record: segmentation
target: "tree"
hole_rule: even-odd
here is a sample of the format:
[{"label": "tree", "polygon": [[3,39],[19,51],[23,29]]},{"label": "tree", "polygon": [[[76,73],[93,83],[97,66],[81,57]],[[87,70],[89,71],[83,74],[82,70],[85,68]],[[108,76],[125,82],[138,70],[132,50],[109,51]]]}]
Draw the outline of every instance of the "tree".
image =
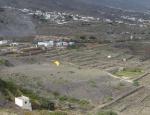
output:
[{"label": "tree", "polygon": [[85,40],[86,38],[86,36],[82,35],[84,36],[80,36],[81,41],[82,40]]}]

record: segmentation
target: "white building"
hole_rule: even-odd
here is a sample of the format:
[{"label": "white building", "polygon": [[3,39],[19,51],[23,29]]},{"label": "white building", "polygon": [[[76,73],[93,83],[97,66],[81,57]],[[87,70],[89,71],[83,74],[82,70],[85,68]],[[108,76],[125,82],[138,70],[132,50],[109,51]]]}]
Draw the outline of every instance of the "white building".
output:
[{"label": "white building", "polygon": [[75,45],[75,42],[69,42],[69,44],[70,46]]},{"label": "white building", "polygon": [[11,46],[18,46],[20,44],[16,42],[14,42],[9,45]]},{"label": "white building", "polygon": [[110,59],[113,57],[110,55],[108,55],[107,58]]},{"label": "white building", "polygon": [[43,42],[38,42],[38,46],[51,47],[55,46],[54,45],[54,41],[45,41]]},{"label": "white building", "polygon": [[68,42],[56,42],[56,46],[59,47],[64,47],[62,46],[67,47],[69,45]]},{"label": "white building", "polygon": [[63,42],[63,46],[67,47],[69,45],[68,42]]},{"label": "white building", "polygon": [[128,60],[125,58],[122,59],[124,63],[125,62]]},{"label": "white building", "polygon": [[8,44],[8,40],[1,40],[0,43],[0,45],[4,45]]},{"label": "white building", "polygon": [[56,42],[56,46],[59,47],[63,46],[63,42]]},{"label": "white building", "polygon": [[23,109],[29,110],[32,111],[32,107],[30,101],[31,100],[27,97],[23,96],[19,97],[16,97],[15,100],[15,104]]}]

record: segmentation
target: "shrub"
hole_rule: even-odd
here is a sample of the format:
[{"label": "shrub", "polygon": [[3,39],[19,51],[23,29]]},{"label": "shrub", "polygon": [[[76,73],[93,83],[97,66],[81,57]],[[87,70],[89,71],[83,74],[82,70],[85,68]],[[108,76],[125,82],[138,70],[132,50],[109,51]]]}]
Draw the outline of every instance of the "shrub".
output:
[{"label": "shrub", "polygon": [[139,86],[140,85],[138,81],[136,80],[134,80],[133,83],[134,86]]},{"label": "shrub", "polygon": [[0,65],[11,66],[13,65],[9,62],[9,61],[4,59],[0,59]]},{"label": "shrub", "polygon": [[12,101],[15,99],[13,98],[19,96],[23,95],[27,96],[32,100],[30,101],[34,104],[33,105],[37,107],[38,105],[38,108],[46,108],[47,110],[48,103],[48,99],[44,98],[41,97],[32,92],[32,91],[24,89],[18,86],[11,82],[5,81],[4,81],[0,79],[0,92],[4,95],[5,99],[7,99],[11,101]]},{"label": "shrub", "polygon": [[75,103],[83,106],[83,105],[87,105],[90,104],[88,101],[84,100],[80,100],[72,97],[64,96],[60,96],[59,99],[61,101],[66,101],[71,103]]},{"label": "shrub", "polygon": [[86,40],[86,36],[80,36],[81,41],[82,40]]},{"label": "shrub", "polygon": [[110,110],[111,111],[101,111],[96,114],[97,115],[116,115],[118,114],[114,112]]},{"label": "shrub", "polygon": [[1,59],[0,60],[0,65],[5,65],[6,61],[7,60]]},{"label": "shrub", "polygon": [[67,49],[78,49],[80,47],[76,45],[72,45],[67,47],[69,48]]},{"label": "shrub", "polygon": [[89,39],[94,40],[98,39],[94,36],[90,36]]}]

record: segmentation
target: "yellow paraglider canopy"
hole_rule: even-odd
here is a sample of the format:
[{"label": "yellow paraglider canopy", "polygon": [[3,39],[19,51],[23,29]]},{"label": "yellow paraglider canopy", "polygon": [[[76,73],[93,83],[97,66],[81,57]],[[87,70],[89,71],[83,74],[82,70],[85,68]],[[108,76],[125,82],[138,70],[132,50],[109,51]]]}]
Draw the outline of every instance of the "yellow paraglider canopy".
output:
[{"label": "yellow paraglider canopy", "polygon": [[60,62],[58,61],[54,61],[54,64],[56,64],[56,66],[60,66]]}]

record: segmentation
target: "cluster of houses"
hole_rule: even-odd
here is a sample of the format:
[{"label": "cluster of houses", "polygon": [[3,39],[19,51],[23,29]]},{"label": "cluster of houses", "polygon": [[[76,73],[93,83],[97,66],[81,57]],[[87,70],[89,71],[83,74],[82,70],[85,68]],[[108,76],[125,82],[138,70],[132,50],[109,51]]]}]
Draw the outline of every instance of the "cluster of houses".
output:
[{"label": "cluster of houses", "polygon": [[56,12],[58,11],[50,12],[44,12],[40,10],[32,11],[34,10],[26,9],[18,9],[24,13],[28,13],[26,14],[31,15],[41,17],[45,19],[46,20],[53,21],[51,22],[56,22],[58,24],[64,24],[69,22],[70,21],[87,21],[85,22],[90,21],[97,21],[100,19],[98,18],[97,18],[89,16],[83,16],[76,14],[69,13],[63,12]]},{"label": "cluster of houses", "polygon": [[13,42],[10,40],[0,40],[0,45],[5,45],[16,46],[20,44],[17,42]]},{"label": "cluster of houses", "polygon": [[1,40],[0,43],[0,45],[7,45],[8,44],[8,40]]},{"label": "cluster of houses", "polygon": [[[45,41],[41,41],[37,42],[36,46],[39,47],[48,47],[46,48],[51,47],[66,47],[70,46],[75,45],[75,42],[69,41],[59,41],[51,40],[47,40]],[[15,46],[19,46],[17,45],[21,44],[23,43],[14,42],[7,40],[0,40],[0,45],[4,45]]]},{"label": "cluster of houses", "polygon": [[8,55],[15,54],[17,56],[26,56],[39,54],[51,49],[52,48],[59,48],[63,49],[68,47],[71,46],[75,45],[75,42],[67,40],[62,40],[59,39],[55,40],[39,40],[37,41],[36,39],[33,43],[29,42],[31,43],[25,42],[14,42],[10,40],[0,40],[0,46],[3,46],[0,49],[0,55],[6,55],[10,54]]},{"label": "cluster of houses", "polygon": [[61,41],[57,41],[52,40],[48,41],[41,41],[37,43],[38,46],[51,47],[66,47],[70,46],[75,45],[75,42],[71,42]]},{"label": "cluster of houses", "polygon": [[58,40],[40,40],[42,41],[38,40],[37,42],[30,43],[32,42],[29,43],[27,42],[14,42],[10,40],[0,40],[0,46],[4,46],[0,48],[0,55],[15,54],[17,55],[15,56],[25,56],[34,55],[38,54],[43,53],[46,51],[51,49],[52,48],[67,48],[67,47],[75,45],[75,42],[67,40],[60,40],[56,39]]}]

